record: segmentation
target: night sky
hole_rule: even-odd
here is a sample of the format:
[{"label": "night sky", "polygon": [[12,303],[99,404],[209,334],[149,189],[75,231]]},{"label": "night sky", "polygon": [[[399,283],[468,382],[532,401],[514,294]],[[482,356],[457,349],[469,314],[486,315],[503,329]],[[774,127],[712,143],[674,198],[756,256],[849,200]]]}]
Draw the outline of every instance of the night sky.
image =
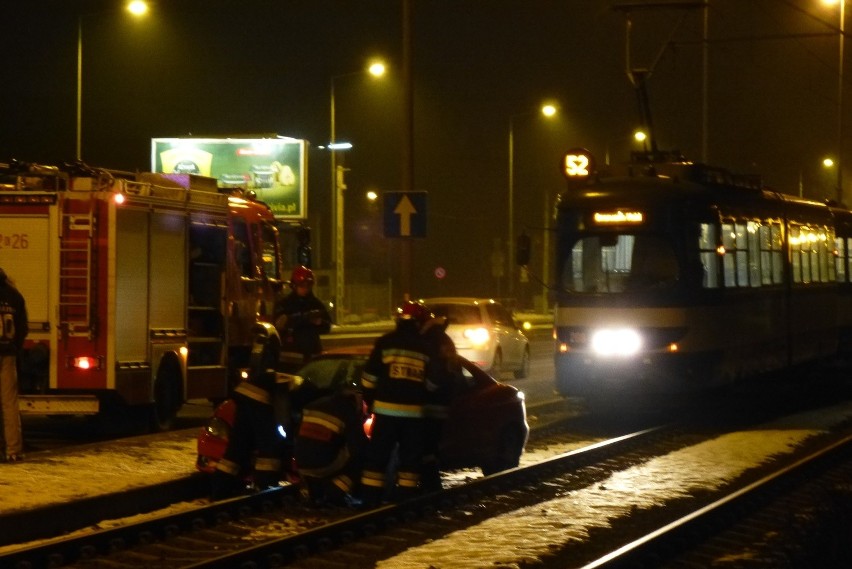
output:
[{"label": "night sky", "polygon": [[[398,191],[401,183],[402,114],[400,73],[402,36],[401,0],[158,0],[144,20],[132,20],[119,1],[29,0],[4,7],[0,54],[3,83],[0,92],[0,162],[11,158],[54,164],[75,158],[77,15],[83,13],[83,159],[92,165],[131,170],[149,170],[151,137],[279,134],[309,140],[309,221],[314,230],[315,266],[326,268],[331,255],[328,152],[316,148],[329,140],[330,78],[335,79],[337,138],[355,145],[345,154],[347,270],[356,278],[357,267],[374,267],[357,278],[387,280],[387,261],[397,257],[399,244],[382,238],[380,212],[363,198],[366,190]],[[506,285],[492,277],[491,251],[508,237],[508,133],[512,120],[515,148],[515,227],[540,239],[546,208],[563,185],[557,166],[564,150],[581,145],[621,162],[634,147],[630,135],[640,122],[633,89],[626,75],[626,17],[609,2],[586,0],[413,0],[414,189],[429,192],[428,238],[414,243],[413,294],[501,295]],[[838,8],[826,8],[817,0],[711,0],[707,161],[736,171],[762,174],[769,185],[788,193],[798,193],[801,179],[805,196],[820,199],[834,195],[836,175],[820,164],[837,150]],[[702,11],[634,11],[631,47],[632,67],[652,67],[649,92],[659,147],[680,149],[689,159],[702,160]],[[375,55],[390,63],[389,74],[379,82],[359,73]],[[544,100],[558,102],[557,118],[545,121],[536,111]],[[844,177],[851,182],[852,136],[845,137]],[[439,265],[448,272],[441,282],[432,275]],[[844,107],[848,118],[852,99],[847,92]]]}]

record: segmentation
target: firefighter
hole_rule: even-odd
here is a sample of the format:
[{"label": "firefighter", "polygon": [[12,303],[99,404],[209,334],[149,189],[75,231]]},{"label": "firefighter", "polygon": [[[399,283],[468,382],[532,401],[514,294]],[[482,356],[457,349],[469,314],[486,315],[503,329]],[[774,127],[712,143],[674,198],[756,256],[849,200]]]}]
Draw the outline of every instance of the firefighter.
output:
[{"label": "firefighter", "polygon": [[292,272],[290,281],[291,293],[277,301],[274,310],[275,326],[280,335],[282,343],[281,362],[283,371],[294,373],[308,360],[322,351],[320,335],[329,333],[331,325],[331,318],[325,306],[313,293],[314,275],[312,270],[304,266],[298,266]]},{"label": "firefighter", "polygon": [[[280,419],[273,405],[281,389],[278,384],[275,369],[280,351],[280,342],[274,328],[268,324],[262,323],[257,325],[250,361],[249,376],[234,389],[232,397],[236,405],[234,421],[223,457],[217,464],[216,470],[212,475],[212,498],[217,500],[229,497],[237,493],[245,486],[244,482],[248,475],[253,474],[255,486],[260,490],[277,485],[288,457],[288,446],[285,432],[279,431]],[[284,386],[285,392],[294,387],[296,378],[292,376],[282,376],[291,380],[291,384]]]},{"label": "firefighter", "polygon": [[399,461],[394,499],[402,500],[415,495],[418,490],[424,443],[424,409],[428,391],[435,389],[429,355],[430,350],[426,340],[420,332],[420,327],[431,316],[423,303],[408,301],[398,308],[396,329],[378,338],[363,370],[361,380],[365,400],[374,415],[371,436],[361,480],[363,505],[370,508],[382,501],[385,485],[385,473],[395,447],[397,447]]},{"label": "firefighter", "polygon": [[360,391],[355,384],[349,383],[340,390],[306,404],[303,409],[301,422],[295,441],[294,455],[300,478],[311,502],[317,505],[329,504],[339,506],[356,504],[354,496],[363,465],[364,454],[368,440],[363,428],[366,417],[365,408]]},{"label": "firefighter", "polygon": [[18,391],[17,360],[22,351],[24,340],[28,333],[28,319],[24,297],[13,285],[4,270],[0,267],[0,449],[4,450],[3,456],[7,462],[20,462],[23,458],[23,442],[20,415],[18,404]]},{"label": "firefighter", "polygon": [[428,392],[424,412],[424,445],[421,469],[421,489],[427,492],[439,490],[442,488],[439,464],[439,448],[443,433],[443,427],[449,413],[449,409],[455,386],[464,382],[462,370],[454,342],[445,332],[449,322],[446,316],[430,315],[421,328],[421,333],[427,342],[435,376],[435,389]]}]

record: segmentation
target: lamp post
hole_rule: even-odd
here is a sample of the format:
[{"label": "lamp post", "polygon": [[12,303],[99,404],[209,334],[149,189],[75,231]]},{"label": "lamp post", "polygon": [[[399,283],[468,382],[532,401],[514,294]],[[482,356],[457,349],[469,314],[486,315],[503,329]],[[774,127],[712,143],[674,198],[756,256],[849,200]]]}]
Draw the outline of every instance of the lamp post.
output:
[{"label": "lamp post", "polygon": [[[514,220],[514,122],[516,118],[526,116],[534,113],[536,111],[529,111],[509,116],[508,146],[508,237],[507,241],[508,245],[508,294],[511,297],[514,293]],[[539,110],[543,116],[548,118],[552,117],[556,114],[557,110],[556,106],[552,104],[544,104]]]},{"label": "lamp post", "polygon": [[843,188],[842,184],[843,180],[842,167],[843,145],[843,83],[844,61],[845,25],[845,6],[846,0],[822,0],[825,5],[839,5],[839,24],[838,28],[839,36],[838,61],[838,94],[837,142],[836,177],[836,198],[839,203],[842,203],[843,197]]},{"label": "lamp post", "polygon": [[[345,171],[342,166],[338,166],[336,152],[341,149],[336,140],[336,120],[335,87],[336,80],[354,76],[361,75],[364,71],[359,71],[333,76],[330,81],[330,142],[328,146],[331,153],[331,186],[332,206],[335,221],[333,225],[334,243],[335,287],[334,285],[335,301],[334,309],[335,315],[335,321],[339,324],[343,315],[342,308],[345,294],[344,279],[345,262],[344,253],[344,201],[343,192],[346,188],[344,178]],[[374,61],[369,65],[367,72],[374,77],[380,77],[384,75],[386,69],[384,64],[379,61]]]},{"label": "lamp post", "polygon": [[[80,161],[82,158],[82,76],[83,54],[83,19],[86,14],[78,14],[77,47],[77,64],[76,107],[76,160]],[[146,14],[148,10],[148,6],[146,2],[142,0],[134,0],[126,4],[126,10],[136,17],[140,17]]]}]

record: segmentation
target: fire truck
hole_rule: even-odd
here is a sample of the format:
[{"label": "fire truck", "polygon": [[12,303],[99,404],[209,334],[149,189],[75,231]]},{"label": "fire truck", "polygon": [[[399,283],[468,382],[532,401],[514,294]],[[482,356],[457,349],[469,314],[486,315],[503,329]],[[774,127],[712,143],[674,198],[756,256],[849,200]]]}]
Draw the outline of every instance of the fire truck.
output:
[{"label": "fire truck", "polygon": [[237,190],[220,190],[215,179],[188,174],[129,173],[89,167],[79,162],[58,167],[14,162],[0,165],[0,263],[27,301],[30,331],[19,366],[20,406],[22,413],[54,415],[93,415],[112,409],[140,411],[152,429],[168,429],[186,399],[224,399],[240,370],[248,365],[255,324],[271,320],[275,297],[282,287],[281,253],[275,219],[266,205]]}]

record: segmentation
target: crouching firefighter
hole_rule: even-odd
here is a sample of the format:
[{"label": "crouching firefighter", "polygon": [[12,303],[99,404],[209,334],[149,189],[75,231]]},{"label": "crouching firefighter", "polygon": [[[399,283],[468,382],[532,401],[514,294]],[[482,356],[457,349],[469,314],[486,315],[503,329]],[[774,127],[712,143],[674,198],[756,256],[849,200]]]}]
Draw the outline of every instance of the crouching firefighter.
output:
[{"label": "crouching firefighter", "polygon": [[277,382],[276,366],[278,362],[281,343],[275,329],[270,323],[260,323],[256,325],[248,377],[235,388],[232,395],[236,407],[234,422],[223,457],[218,463],[212,477],[212,499],[222,499],[236,494],[245,487],[245,478],[253,473],[255,487],[261,490],[278,485],[285,463],[289,467],[289,442],[286,438],[286,428],[279,432],[280,417],[289,413],[289,409],[277,413],[274,404],[281,401],[281,395],[292,389],[297,378],[280,374],[288,382],[282,385]]},{"label": "crouching firefighter", "polygon": [[364,429],[366,410],[360,391],[355,384],[348,384],[338,391],[315,400],[304,406],[298,434],[295,440],[295,460],[303,486],[311,502],[318,505],[326,504],[338,506],[358,504],[354,498],[363,465],[363,458],[368,442]]}]

